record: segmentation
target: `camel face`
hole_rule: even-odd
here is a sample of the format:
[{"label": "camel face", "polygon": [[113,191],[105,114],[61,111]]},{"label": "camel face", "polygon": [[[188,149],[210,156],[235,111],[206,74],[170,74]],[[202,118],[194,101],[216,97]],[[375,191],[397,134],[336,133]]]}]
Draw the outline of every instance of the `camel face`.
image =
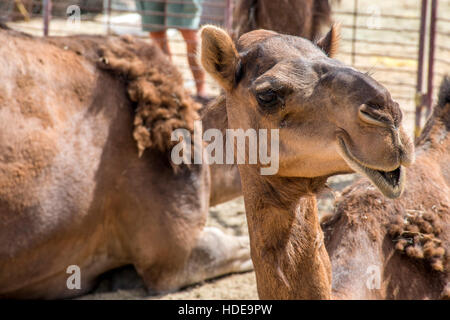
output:
[{"label": "camel face", "polygon": [[336,50],[336,30],[332,29],[327,36],[316,45],[305,39],[264,30],[252,31],[240,37],[236,49],[228,35],[222,30],[215,27],[205,27],[202,31],[202,62],[205,68],[226,90],[227,99],[228,127],[235,128],[279,129],[279,177],[306,177],[310,178],[357,171],[365,175],[388,197],[398,197],[403,190],[404,171],[402,167],[411,164],[413,157],[413,145],[401,127],[402,114],[398,104],[393,101],[388,91],[368,75],[359,72],[329,57],[320,48],[330,55]]}]

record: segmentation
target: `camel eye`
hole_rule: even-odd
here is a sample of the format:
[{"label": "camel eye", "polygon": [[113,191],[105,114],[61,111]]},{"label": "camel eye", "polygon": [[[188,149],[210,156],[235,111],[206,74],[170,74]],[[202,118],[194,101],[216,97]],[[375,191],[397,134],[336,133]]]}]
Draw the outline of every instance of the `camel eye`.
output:
[{"label": "camel eye", "polygon": [[270,90],[260,93],[258,93],[258,100],[259,100],[264,103],[270,102],[277,98],[276,94],[274,91]]},{"label": "camel eye", "polygon": [[259,104],[262,109],[269,111],[277,107],[282,104],[282,100],[276,92],[272,90],[268,90],[256,94],[256,97]]}]

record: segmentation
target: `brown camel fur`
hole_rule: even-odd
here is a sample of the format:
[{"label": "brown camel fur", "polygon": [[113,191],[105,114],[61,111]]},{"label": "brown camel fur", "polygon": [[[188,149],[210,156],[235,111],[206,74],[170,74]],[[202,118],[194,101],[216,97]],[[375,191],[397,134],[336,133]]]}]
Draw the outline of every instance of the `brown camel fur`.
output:
[{"label": "brown camel fur", "polygon": [[[181,76],[156,46],[125,37],[78,36],[55,38],[36,38],[4,28],[0,29],[0,63],[3,82],[0,88],[0,298],[64,298],[80,295],[92,289],[98,276],[108,270],[132,263],[152,293],[171,291],[189,284],[231,272],[252,269],[247,239],[227,236],[217,229],[205,227],[209,202],[209,169],[207,165],[176,166],[170,162],[169,151],[174,142],[170,142],[170,133],[177,128],[193,129],[198,107],[183,89]],[[69,276],[66,269],[71,265],[79,266],[81,273],[81,289],[68,289],[66,282]]]},{"label": "brown camel fur", "polygon": [[[372,187],[366,179],[362,179],[347,188],[337,202],[335,215],[323,223],[327,249],[332,263],[333,285],[333,297],[341,299],[427,299],[450,298],[450,145],[450,79],[446,78],[441,85],[439,101],[425,127],[416,147],[416,162],[408,169],[404,195],[396,200],[388,199]],[[377,270],[379,279],[374,279],[369,269]],[[371,285],[371,281],[379,282],[377,286]]]},{"label": "brown camel fur", "polygon": [[317,40],[320,35],[322,27],[331,25],[331,8],[328,0],[284,0],[280,1],[266,0],[239,0],[237,3],[233,13],[233,39],[237,40],[243,34],[258,29],[272,30],[277,32],[306,38],[312,40]]},{"label": "brown camel fur", "polygon": [[403,189],[404,173],[403,165],[409,165],[413,160],[413,145],[401,127],[402,114],[398,105],[392,100],[388,91],[369,76],[344,65],[328,56],[321,50],[328,47],[332,53],[336,44],[337,30],[333,27],[328,35],[315,45],[308,40],[265,30],[258,30],[242,35],[235,46],[230,36],[222,29],[212,26],[205,26],[201,32],[202,41],[201,58],[204,67],[224,89],[226,102],[217,106],[225,105],[227,117],[227,127],[231,129],[279,129],[279,171],[274,175],[261,175],[259,170],[263,164],[239,164],[249,230],[252,260],[255,268],[259,296],[263,299],[327,299],[331,297],[331,266],[323,241],[323,234],[319,224],[316,203],[316,195],[325,184],[327,177],[336,174],[357,171],[366,175],[388,197],[399,197]]}]

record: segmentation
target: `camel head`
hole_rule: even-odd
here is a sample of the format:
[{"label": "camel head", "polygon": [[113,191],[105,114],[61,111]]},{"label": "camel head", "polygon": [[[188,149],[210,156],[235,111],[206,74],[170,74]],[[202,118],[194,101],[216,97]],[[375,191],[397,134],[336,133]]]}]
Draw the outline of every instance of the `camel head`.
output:
[{"label": "camel head", "polygon": [[320,177],[356,171],[366,176],[387,196],[393,198],[400,196],[404,182],[404,167],[413,162],[413,145],[401,126],[402,114],[398,104],[392,100],[389,91],[368,75],[351,68],[332,58],[336,51],[338,40],[338,28],[334,25],[326,36],[316,43],[299,37],[285,35],[265,30],[257,30],[242,35],[235,46],[227,33],[218,27],[206,26],[201,31],[202,45],[201,60],[204,67],[226,92],[226,104],[229,128],[279,129],[279,169],[277,175],[283,177]]}]

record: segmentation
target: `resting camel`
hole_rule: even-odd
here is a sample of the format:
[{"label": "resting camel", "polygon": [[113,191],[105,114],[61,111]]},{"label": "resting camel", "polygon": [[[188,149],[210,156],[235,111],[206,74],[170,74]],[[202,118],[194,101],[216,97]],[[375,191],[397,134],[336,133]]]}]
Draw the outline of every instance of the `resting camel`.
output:
[{"label": "resting camel", "polygon": [[322,27],[327,26],[331,23],[331,8],[328,0],[285,0],[281,1],[265,0],[238,0],[233,13],[233,38],[236,40],[245,33],[258,29],[265,29],[291,35],[303,37],[312,40],[318,39],[320,35]]},{"label": "resting camel", "polygon": [[259,297],[263,299],[327,299],[331,297],[331,266],[323,241],[323,234],[319,224],[316,205],[316,194],[324,187],[327,177],[340,173],[360,172],[368,177],[386,196],[394,198],[400,196],[404,181],[404,166],[410,165],[413,160],[413,145],[401,127],[402,114],[398,104],[392,100],[388,91],[369,76],[344,65],[326,55],[336,51],[338,32],[334,26],[328,34],[315,45],[306,39],[264,30],[253,31],[241,36],[235,47],[231,38],[224,30],[213,26],[206,26],[201,31],[202,43],[201,58],[204,69],[225,89],[225,104],[216,104],[216,108],[226,108],[227,127],[233,129],[279,129],[279,170],[277,174],[264,176],[259,171],[261,165],[239,164],[250,238],[251,254],[255,270]]},{"label": "resting camel", "polygon": [[337,203],[335,214],[323,223],[325,242],[332,263],[333,285],[333,297],[340,299],[450,299],[450,136],[450,78],[446,78],[441,85],[439,100],[416,145],[416,162],[409,168],[403,196],[395,200],[385,198],[364,179],[353,184],[346,189]]},{"label": "resting camel", "polygon": [[324,187],[327,177],[340,173],[360,172],[369,178],[386,196],[394,198],[400,196],[404,181],[404,166],[410,165],[413,160],[413,145],[401,127],[402,114],[398,104],[392,100],[388,91],[369,76],[344,65],[331,57],[336,50],[338,31],[334,26],[326,36],[315,44],[303,38],[279,34],[273,31],[259,30],[242,35],[235,46],[230,36],[222,29],[212,26],[205,26],[201,31],[202,44],[201,59],[204,68],[225,90],[225,104],[216,104],[216,108],[225,108],[227,117],[227,127],[231,129],[279,129],[279,171],[274,175],[260,175],[261,164],[238,164],[245,203],[250,239],[251,255],[255,270],[259,297],[263,299],[329,299],[331,295],[331,265],[323,241],[323,234],[319,224],[316,203],[316,194]]},{"label": "resting camel", "polygon": [[[198,107],[183,89],[181,76],[156,46],[126,37],[85,36],[36,38],[0,27],[0,72],[3,80],[0,89],[0,298],[66,298],[81,295],[91,290],[100,274],[123,265],[133,265],[151,292],[167,292],[206,279],[232,272],[252,270],[247,238],[224,235],[219,229],[204,227],[209,205],[210,183],[209,167],[205,165],[176,165],[170,161],[171,134],[177,127],[193,131]],[[68,266],[79,266],[81,287],[67,287]]]}]

